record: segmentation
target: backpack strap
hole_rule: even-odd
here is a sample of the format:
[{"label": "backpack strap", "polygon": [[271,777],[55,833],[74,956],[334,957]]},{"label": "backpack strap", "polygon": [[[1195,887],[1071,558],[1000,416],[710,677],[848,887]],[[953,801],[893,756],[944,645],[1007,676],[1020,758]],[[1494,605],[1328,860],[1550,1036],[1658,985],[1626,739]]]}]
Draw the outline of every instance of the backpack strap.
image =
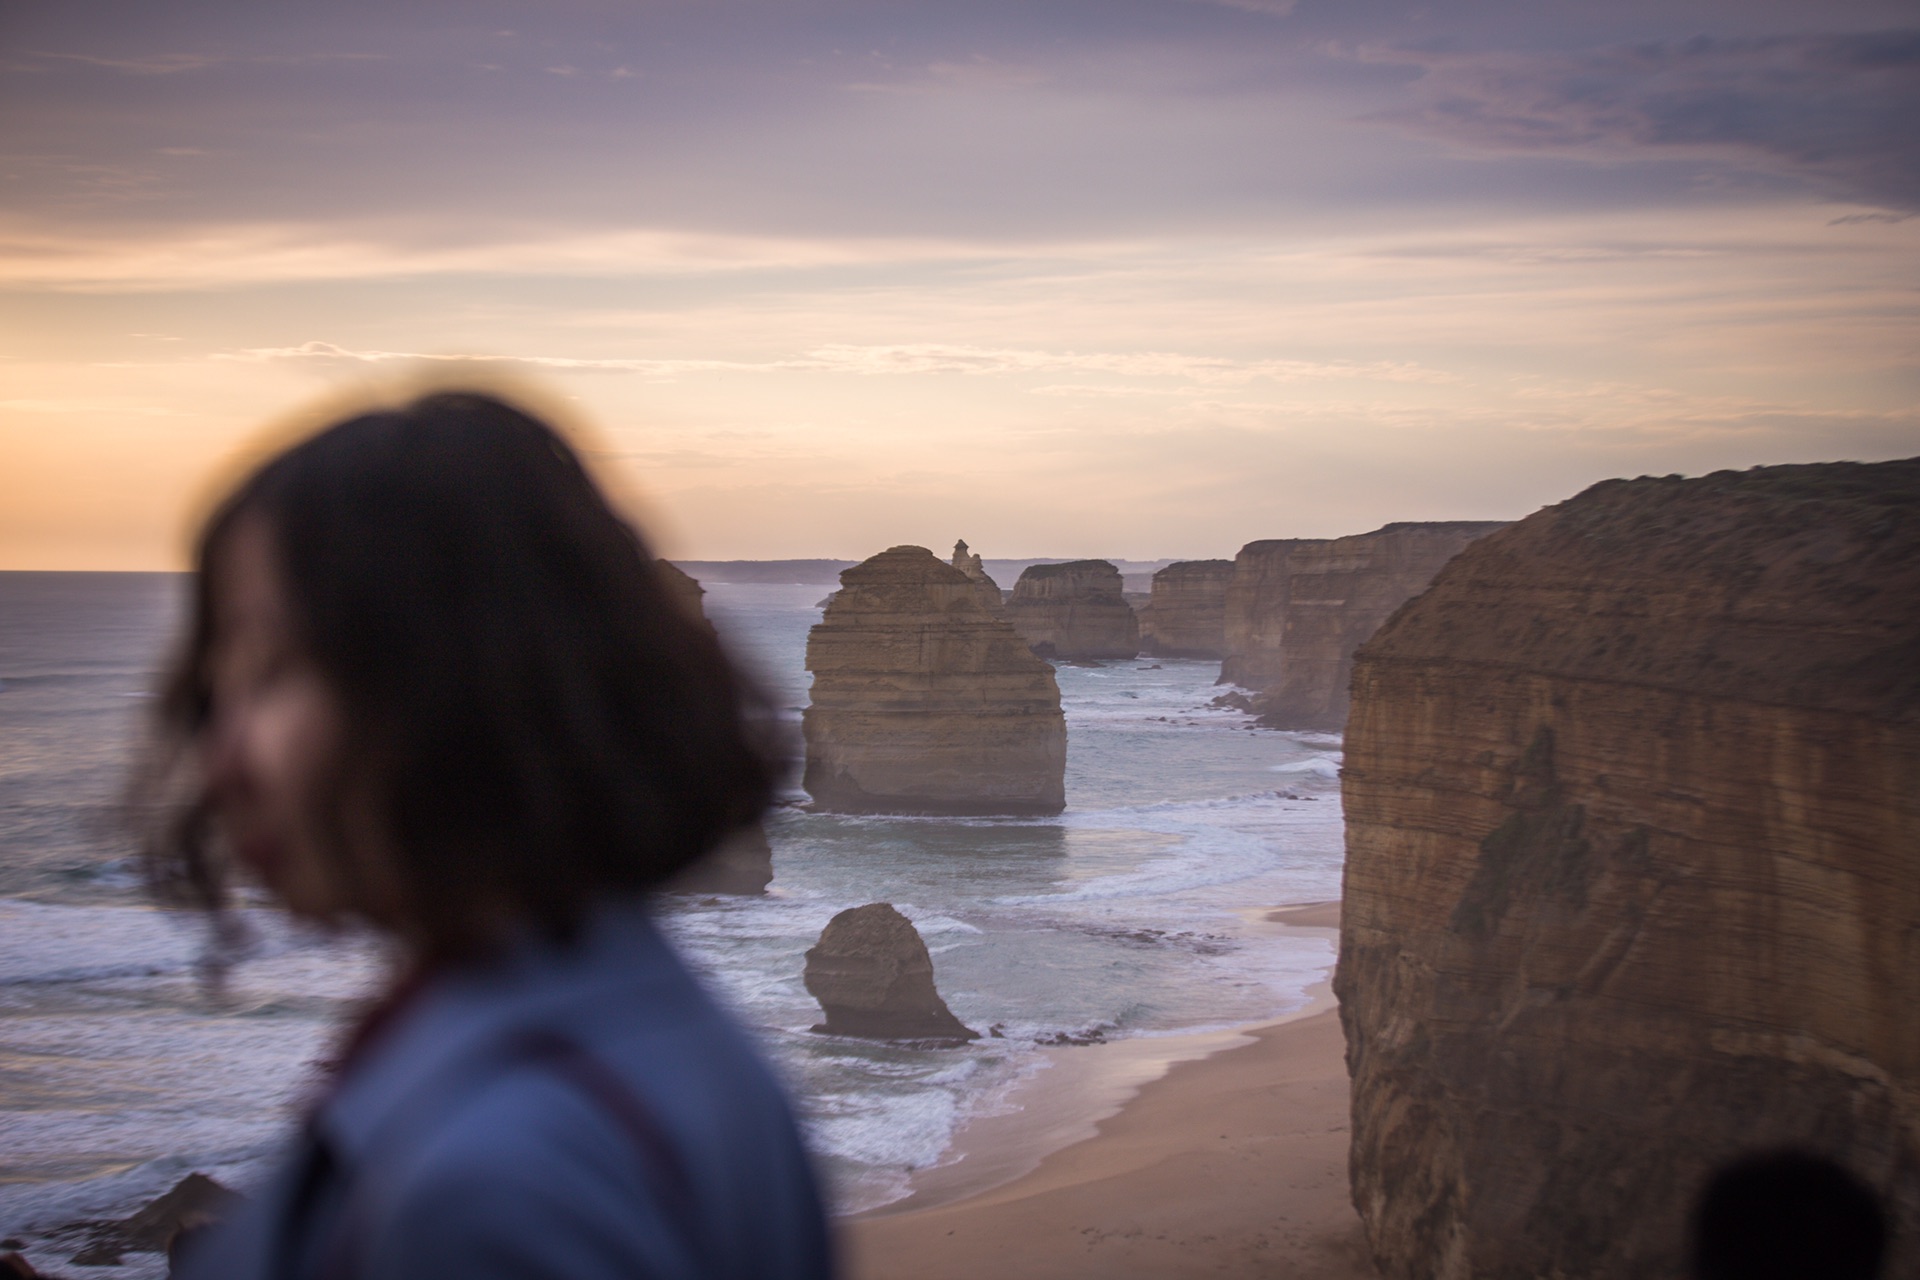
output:
[{"label": "backpack strap", "polygon": [[636,1091],[614,1070],[577,1041],[553,1030],[528,1031],[514,1038],[513,1047],[520,1055],[574,1085],[615,1120],[648,1168],[650,1180],[670,1223],[677,1227],[690,1246],[697,1246],[697,1205],[692,1180],[679,1153],[650,1108]]},{"label": "backpack strap", "polygon": [[[524,1064],[545,1071],[570,1084],[613,1119],[645,1166],[646,1176],[669,1228],[678,1234],[695,1262],[705,1256],[697,1199],[691,1176],[667,1133],[645,1101],[616,1071],[576,1040],[550,1029],[524,1031],[510,1038],[497,1064],[504,1070]],[[350,1280],[357,1274],[367,1217],[378,1195],[359,1178],[345,1190],[339,1217],[321,1249],[319,1263],[309,1274],[316,1280]],[[342,1175],[323,1144],[315,1142],[295,1202],[301,1209],[312,1205],[322,1184]],[[283,1258],[286,1247],[297,1247],[299,1236],[283,1237]],[[297,1276],[305,1270],[294,1264],[281,1274]]]}]

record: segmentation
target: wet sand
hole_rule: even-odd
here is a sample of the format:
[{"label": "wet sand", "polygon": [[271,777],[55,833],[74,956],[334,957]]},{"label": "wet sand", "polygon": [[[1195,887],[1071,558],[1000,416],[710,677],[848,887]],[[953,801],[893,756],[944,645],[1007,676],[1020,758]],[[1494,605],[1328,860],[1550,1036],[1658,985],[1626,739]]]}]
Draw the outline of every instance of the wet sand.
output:
[{"label": "wet sand", "polygon": [[[1361,1243],[1359,1221],[1347,1198],[1348,1093],[1342,1034],[1324,983],[1307,1009],[1274,1023],[1160,1046],[1157,1061],[1136,1042],[1064,1051],[1010,1115],[975,1122],[960,1135],[960,1162],[917,1179],[913,1197],[841,1223],[848,1280],[1022,1280],[1057,1277],[1293,1276],[1306,1280],[1364,1280],[1375,1275]],[[1293,928],[1338,928],[1337,902],[1268,911],[1263,918]]]}]

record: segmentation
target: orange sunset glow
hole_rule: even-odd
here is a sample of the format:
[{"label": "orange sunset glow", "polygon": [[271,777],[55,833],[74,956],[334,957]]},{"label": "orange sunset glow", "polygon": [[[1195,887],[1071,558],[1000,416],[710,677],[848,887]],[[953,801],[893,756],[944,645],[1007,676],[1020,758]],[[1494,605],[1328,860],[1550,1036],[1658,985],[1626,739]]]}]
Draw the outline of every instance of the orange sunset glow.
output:
[{"label": "orange sunset glow", "polygon": [[0,569],[178,568],[188,521],[210,478],[268,421],[369,379],[507,374],[576,404],[610,466],[646,498],[664,552],[692,558],[862,557],[896,542],[942,547],[963,534],[990,555],[1225,556],[1250,538],[1341,535],[1399,519],[1513,519],[1603,478],[1830,459],[1882,460],[1920,451],[1915,300],[1920,277],[1913,13],[1902,4],[1348,5],[1166,2],[1107,5],[645,5],[336,6],[297,15],[237,6],[25,5],[0,18],[7,127],[0,237]]}]

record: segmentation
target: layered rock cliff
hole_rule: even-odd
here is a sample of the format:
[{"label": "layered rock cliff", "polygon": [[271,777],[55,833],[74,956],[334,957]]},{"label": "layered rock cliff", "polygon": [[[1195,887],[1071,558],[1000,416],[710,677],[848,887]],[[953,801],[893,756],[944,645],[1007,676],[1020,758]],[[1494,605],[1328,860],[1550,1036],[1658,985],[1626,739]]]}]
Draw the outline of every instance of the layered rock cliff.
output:
[{"label": "layered rock cliff", "polygon": [[1139,625],[1135,613],[1125,599],[1123,577],[1114,565],[1102,559],[1030,566],[1021,575],[1006,606],[1008,618],[1037,655],[1067,659],[1130,659],[1139,653]]},{"label": "layered rock cliff", "polygon": [[1268,540],[1247,544],[1236,557],[1225,600],[1226,655],[1219,680],[1257,691],[1253,706],[1263,722],[1281,728],[1339,730],[1347,720],[1349,680],[1354,652],[1404,602],[1425,589],[1442,566],[1474,540],[1502,527],[1502,522],[1407,522],[1390,524],[1369,533],[1328,540]]},{"label": "layered rock cliff", "polygon": [[1756,1148],[1795,1146],[1834,1158],[1887,1197],[1899,1251],[1886,1275],[1920,1271],[1920,705],[1920,459],[1608,482],[1472,545],[1359,652],[1343,784],[1347,829],[1343,938],[1336,980],[1353,1082],[1352,1192],[1384,1276],[1395,1277],[1679,1276],[1686,1209],[1713,1167]]},{"label": "layered rock cliff", "polygon": [[1151,595],[1146,605],[1138,611],[1141,651],[1152,656],[1221,659],[1225,657],[1225,597],[1235,563],[1226,559],[1174,563],[1154,573],[1151,580]]},{"label": "layered rock cliff", "polygon": [[1064,808],[1065,725],[1052,668],[1034,655],[1006,619],[988,610],[973,580],[923,548],[902,545],[845,571],[820,623],[809,634],[806,664],[813,677],[811,703],[802,717],[807,756],[803,785],[821,808],[840,811],[948,814],[1051,814]]},{"label": "layered rock cliff", "polygon": [[955,1044],[979,1038],[979,1034],[958,1021],[936,990],[930,953],[912,923],[889,903],[872,903],[836,913],[805,957],[804,985],[821,1005],[826,1020],[813,1030],[832,1034],[881,1039],[932,1040]]}]

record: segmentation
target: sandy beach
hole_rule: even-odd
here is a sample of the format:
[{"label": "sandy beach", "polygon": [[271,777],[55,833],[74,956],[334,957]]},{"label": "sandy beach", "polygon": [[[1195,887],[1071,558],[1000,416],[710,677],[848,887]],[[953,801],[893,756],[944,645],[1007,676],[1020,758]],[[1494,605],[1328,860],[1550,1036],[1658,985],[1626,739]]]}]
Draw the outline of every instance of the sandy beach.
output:
[{"label": "sandy beach", "polygon": [[[1348,1092],[1338,1014],[1323,983],[1308,1008],[1272,1023],[1211,1037],[1194,1037],[1155,1063],[1143,1062],[1137,1042],[1062,1052],[1063,1077],[1036,1085],[1015,1113],[977,1122],[961,1134],[962,1160],[917,1181],[913,1197],[840,1223],[849,1280],[1083,1277],[1288,1276],[1311,1280],[1359,1280],[1376,1275],[1361,1244],[1359,1221],[1347,1198]],[[1262,918],[1287,928],[1338,929],[1338,903],[1317,903],[1269,911]]]}]

